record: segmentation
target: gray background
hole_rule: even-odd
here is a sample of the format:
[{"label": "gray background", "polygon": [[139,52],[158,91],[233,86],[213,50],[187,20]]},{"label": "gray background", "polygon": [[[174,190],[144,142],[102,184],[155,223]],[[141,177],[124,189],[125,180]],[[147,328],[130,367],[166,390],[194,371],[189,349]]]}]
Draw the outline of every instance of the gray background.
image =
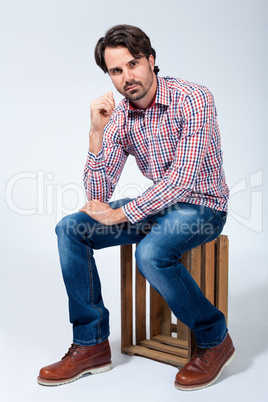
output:
[{"label": "gray background", "polygon": [[[222,401],[235,394],[246,401],[265,401],[265,364],[267,357],[267,233],[266,194],[267,180],[267,1],[256,0],[198,1],[107,1],[64,0],[31,1],[8,0],[0,2],[1,78],[1,208],[1,349],[0,382],[5,401],[64,401],[97,399],[103,401],[169,400],[179,398],[202,401],[212,398]],[[84,202],[82,175],[88,146],[89,114],[90,101],[112,89],[117,103],[122,98],[115,91],[109,78],[95,65],[93,53],[96,42],[108,28],[119,23],[136,24],[148,34],[156,51],[161,76],[175,76],[206,85],[215,96],[222,139],[226,177],[231,191],[228,222],[224,230],[230,240],[229,327],[239,355],[213,387],[194,393],[181,393],[173,388],[176,368],[140,358],[120,355],[120,302],[119,249],[115,248],[96,253],[103,285],[104,300],[111,313],[111,340],[114,368],[110,373],[84,378],[72,384],[54,389],[37,386],[36,377],[40,368],[61,358],[71,343],[71,328],[68,322],[67,301],[59,267],[54,226],[64,214],[76,211]],[[143,191],[149,183],[138,171],[134,161],[129,159],[114,197],[135,196]]]}]

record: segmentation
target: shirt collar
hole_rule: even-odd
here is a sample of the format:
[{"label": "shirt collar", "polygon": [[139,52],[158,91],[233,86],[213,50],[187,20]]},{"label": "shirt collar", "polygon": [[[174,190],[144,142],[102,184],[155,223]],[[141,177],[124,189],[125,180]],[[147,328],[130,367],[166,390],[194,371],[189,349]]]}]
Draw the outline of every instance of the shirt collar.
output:
[{"label": "shirt collar", "polygon": [[156,101],[154,102],[164,105],[169,106],[171,102],[171,98],[169,89],[167,83],[165,79],[161,77],[157,77],[157,84]]},{"label": "shirt collar", "polygon": [[[165,79],[161,77],[157,77],[157,89],[156,94],[152,103],[148,108],[152,107],[156,104],[161,104],[167,106],[169,106],[171,102],[169,89]],[[136,111],[140,109],[135,108],[135,107],[128,99],[124,98],[124,102],[126,106],[126,108],[130,111]]]}]

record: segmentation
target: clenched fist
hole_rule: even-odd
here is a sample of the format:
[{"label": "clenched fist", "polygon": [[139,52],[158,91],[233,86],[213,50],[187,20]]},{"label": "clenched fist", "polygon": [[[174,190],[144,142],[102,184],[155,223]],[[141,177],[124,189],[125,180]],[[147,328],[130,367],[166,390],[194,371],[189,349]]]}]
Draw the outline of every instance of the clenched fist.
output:
[{"label": "clenched fist", "polygon": [[91,112],[91,131],[94,132],[101,132],[105,129],[104,128],[109,121],[111,117],[112,113],[115,109],[115,102],[113,96],[113,92],[109,91],[99,98],[95,100],[92,101],[90,106]]},{"label": "clenched fist", "polygon": [[113,93],[110,91],[105,94],[99,98],[92,101],[90,106],[91,114],[91,126],[89,136],[89,151],[97,155],[102,148],[103,132],[104,128],[109,121],[113,112],[115,109],[115,102],[113,97]]}]

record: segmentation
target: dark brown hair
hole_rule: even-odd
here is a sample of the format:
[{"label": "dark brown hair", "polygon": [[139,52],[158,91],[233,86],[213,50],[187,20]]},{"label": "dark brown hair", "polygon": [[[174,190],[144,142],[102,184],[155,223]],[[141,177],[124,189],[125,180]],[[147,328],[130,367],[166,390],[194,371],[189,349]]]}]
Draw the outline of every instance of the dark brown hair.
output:
[{"label": "dark brown hair", "polygon": [[[148,59],[151,54],[153,55],[154,59],[156,59],[156,54],[155,50],[151,47],[151,43],[149,37],[139,28],[134,26],[128,25],[116,25],[108,30],[105,35],[106,36],[100,38],[97,43],[95,49],[95,60],[98,66],[106,73],[108,72],[104,57],[104,52],[106,47],[114,48],[120,46],[126,47],[134,58],[140,58],[144,56]],[[154,71],[156,75],[159,71],[158,66],[154,66]]]}]

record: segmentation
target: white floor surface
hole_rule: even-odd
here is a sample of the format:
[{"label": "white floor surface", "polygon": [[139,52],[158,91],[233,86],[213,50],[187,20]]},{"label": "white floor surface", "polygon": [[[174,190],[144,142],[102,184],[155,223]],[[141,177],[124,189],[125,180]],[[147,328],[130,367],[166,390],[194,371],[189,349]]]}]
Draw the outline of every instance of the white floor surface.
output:
[{"label": "white floor surface", "polygon": [[[67,350],[71,342],[71,328],[68,322],[68,311],[65,293],[57,260],[56,252],[32,255],[22,254],[14,256],[5,273],[4,283],[12,282],[13,286],[2,286],[1,303],[5,325],[1,335],[0,365],[1,400],[6,402],[29,401],[41,402],[94,401],[153,401],[157,402],[182,400],[187,401],[224,401],[229,400],[267,402],[266,379],[266,358],[268,358],[267,337],[267,292],[264,281],[267,277],[264,260],[259,265],[259,275],[253,277],[249,266],[243,268],[248,274],[243,276],[242,267],[246,260],[251,263],[246,257],[240,259],[240,265],[234,256],[232,262],[233,269],[230,273],[229,300],[229,329],[237,351],[237,357],[229,367],[225,368],[221,376],[213,386],[202,390],[191,392],[176,391],[173,384],[177,368],[140,357],[132,357],[120,354],[120,281],[119,272],[116,268],[119,262],[118,248],[95,253],[98,263],[102,265],[106,260],[106,267],[100,269],[103,285],[103,290],[111,315],[111,333],[110,340],[113,358],[113,369],[109,372],[97,375],[88,375],[70,384],[57,387],[45,387],[37,384],[36,378],[41,367],[59,360]],[[106,269],[109,255],[112,268]]]}]

